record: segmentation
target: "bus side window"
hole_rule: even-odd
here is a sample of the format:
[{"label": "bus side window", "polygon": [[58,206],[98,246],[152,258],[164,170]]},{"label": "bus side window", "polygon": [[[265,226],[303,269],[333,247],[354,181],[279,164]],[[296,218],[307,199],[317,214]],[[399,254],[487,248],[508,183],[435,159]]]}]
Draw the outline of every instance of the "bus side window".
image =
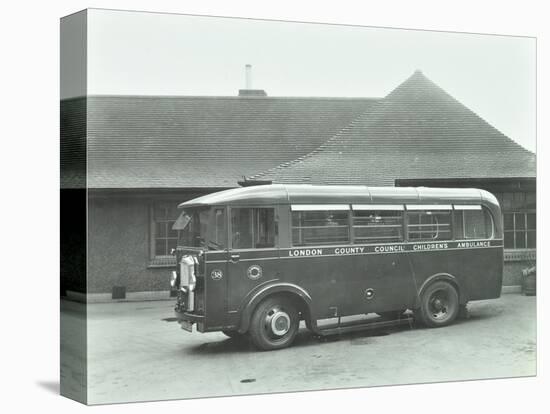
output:
[{"label": "bus side window", "polygon": [[422,210],[418,211],[407,211],[408,222],[407,231],[409,240],[414,241],[431,241],[450,240],[452,235],[451,230],[451,210]]},{"label": "bus side window", "polygon": [[349,210],[318,210],[313,211],[292,211],[292,246],[298,246],[349,243],[350,239],[349,226]]},{"label": "bus side window", "polygon": [[266,248],[275,247],[276,241],[276,226],[274,208],[231,208],[232,235],[231,233],[233,249],[262,248]]},{"label": "bus side window", "polygon": [[403,211],[383,210],[358,210],[354,208],[353,215],[353,219],[354,239],[355,243],[362,243],[377,242],[381,243],[398,242],[403,241]]},{"label": "bus side window", "polygon": [[493,237],[493,223],[491,215],[485,207],[479,206],[463,206],[455,205],[454,217],[455,237],[458,239],[485,239]]}]

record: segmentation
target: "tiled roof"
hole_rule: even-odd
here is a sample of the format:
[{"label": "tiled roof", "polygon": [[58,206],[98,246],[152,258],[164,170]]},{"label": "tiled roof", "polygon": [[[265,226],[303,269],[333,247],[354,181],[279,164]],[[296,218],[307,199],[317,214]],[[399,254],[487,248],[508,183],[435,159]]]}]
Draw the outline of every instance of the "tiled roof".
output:
[{"label": "tiled roof", "polygon": [[507,137],[417,71],[386,97],[317,149],[308,154],[269,170],[249,177],[256,180],[269,180],[278,183],[394,185],[395,179],[452,178],[486,178],[535,177],[535,155]]},{"label": "tiled roof", "polygon": [[72,187],[82,182],[82,168],[76,168],[77,162],[69,160],[74,148],[81,149],[87,136],[88,188],[159,188],[236,187],[243,176],[271,168],[312,151],[374,105],[379,99],[356,98],[218,97],[115,96],[90,96],[61,102],[62,147],[62,187]]},{"label": "tiled roof", "polygon": [[60,154],[61,180],[61,188],[84,188],[86,184],[86,99],[70,99],[61,102],[60,114],[61,136]]}]

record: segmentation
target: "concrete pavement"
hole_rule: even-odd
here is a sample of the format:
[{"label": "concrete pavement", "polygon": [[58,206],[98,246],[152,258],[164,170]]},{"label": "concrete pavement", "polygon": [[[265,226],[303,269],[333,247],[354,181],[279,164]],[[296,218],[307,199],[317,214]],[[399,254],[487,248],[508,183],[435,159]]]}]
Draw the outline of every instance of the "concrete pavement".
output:
[{"label": "concrete pavement", "polygon": [[[172,318],[173,301],[116,303],[88,305],[88,399],[91,404],[233,395],[402,384],[536,375],[536,298],[509,293],[496,300],[475,302],[469,305],[470,319],[457,321],[453,326],[437,329],[403,327],[350,334],[321,339],[316,338],[308,331],[302,328],[292,347],[280,351],[259,352],[245,341],[226,338],[222,333],[201,334],[184,332]],[[84,305],[62,300],[62,318],[67,327],[67,337],[61,339],[65,349],[72,355],[79,355],[71,351],[70,326],[78,323],[78,308]],[[71,361],[65,367],[65,375],[71,375]]]}]

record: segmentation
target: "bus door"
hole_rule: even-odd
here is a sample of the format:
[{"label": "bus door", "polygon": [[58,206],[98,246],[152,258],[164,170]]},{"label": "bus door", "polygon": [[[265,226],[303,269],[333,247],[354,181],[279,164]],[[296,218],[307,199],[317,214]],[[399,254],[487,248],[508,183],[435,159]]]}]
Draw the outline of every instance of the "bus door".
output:
[{"label": "bus door", "polygon": [[[225,276],[227,273],[227,259],[228,255],[227,242],[226,209],[223,207],[214,207],[212,210],[211,226],[204,241],[208,249],[206,252],[205,277],[204,307],[209,324],[216,327],[224,325],[226,317],[226,303],[227,279]],[[196,305],[200,308],[200,303]]]},{"label": "bus door", "polygon": [[367,254],[359,256],[356,260],[355,269],[357,288],[356,295],[361,294],[362,298],[358,300],[363,313],[406,309],[414,292],[414,280],[411,276],[409,262],[404,241],[404,205],[352,205],[352,221],[354,245],[366,244],[365,250]]},{"label": "bus door", "polygon": [[279,250],[278,245],[277,214],[276,209],[272,207],[230,207],[229,212],[229,225],[230,246],[227,263],[228,284],[227,289],[227,305],[229,313],[236,313],[239,309],[248,293],[256,286],[270,280],[277,279],[279,274],[278,267]]}]

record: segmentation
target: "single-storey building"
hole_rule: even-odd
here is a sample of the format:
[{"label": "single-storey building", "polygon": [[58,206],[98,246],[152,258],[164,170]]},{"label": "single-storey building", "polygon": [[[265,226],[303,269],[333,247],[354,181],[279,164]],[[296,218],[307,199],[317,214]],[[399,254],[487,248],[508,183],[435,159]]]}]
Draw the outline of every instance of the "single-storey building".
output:
[{"label": "single-storey building", "polygon": [[484,188],[497,194],[505,213],[506,285],[519,285],[519,269],[535,258],[536,237],[535,155],[508,138],[446,93],[417,71],[385,98],[294,98],[270,97],[263,91],[245,90],[234,97],[145,96],[89,96],[64,100],[61,104],[61,136],[62,294],[88,293],[88,300],[105,300],[121,298],[163,298],[169,295],[168,275],[174,259],[168,254],[175,245],[175,235],[171,228],[178,203],[210,192],[258,182],[332,184],[463,186]]},{"label": "single-storey building", "polygon": [[149,298],[168,297],[170,269],[175,263],[170,251],[176,242],[176,233],[170,230],[176,218],[176,204],[207,193],[235,187],[245,177],[311,152],[376,103],[379,99],[361,98],[297,98],[269,97],[263,90],[241,90],[236,97],[175,96],[89,96],[63,100],[61,104],[61,293],[88,292],[88,300],[101,300],[113,298]]}]

